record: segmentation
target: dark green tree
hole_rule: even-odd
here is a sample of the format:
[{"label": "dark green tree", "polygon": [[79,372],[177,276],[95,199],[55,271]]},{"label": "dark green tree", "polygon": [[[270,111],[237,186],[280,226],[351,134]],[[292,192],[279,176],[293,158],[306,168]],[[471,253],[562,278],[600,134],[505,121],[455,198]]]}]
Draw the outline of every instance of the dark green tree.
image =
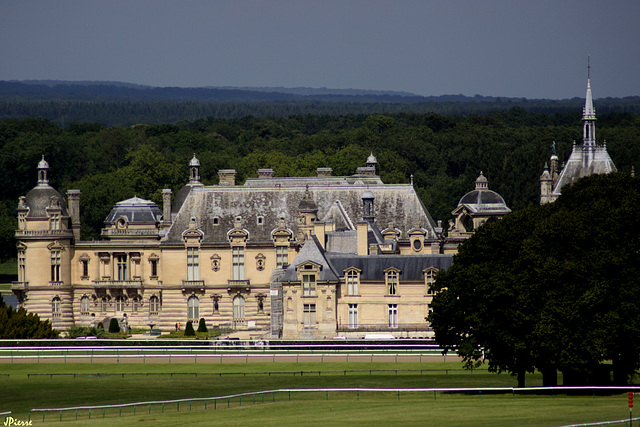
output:
[{"label": "dark green tree", "polygon": [[208,328],[207,328],[205,319],[204,318],[200,318],[198,327],[197,332],[208,332]]},{"label": "dark green tree", "polygon": [[519,386],[524,386],[524,374],[535,369],[542,371],[545,385],[554,385],[557,370],[562,371],[565,384],[594,384],[608,381],[605,361],[613,361],[614,381],[622,385],[640,366],[640,328],[636,321],[640,316],[640,237],[636,230],[640,229],[640,180],[621,174],[590,176],[563,190],[563,195],[551,205],[526,209],[506,216],[503,220],[485,225],[463,245],[449,270],[438,275],[436,287],[439,291],[432,304],[433,312],[429,319],[436,333],[436,339],[445,349],[456,349],[470,367],[487,360],[490,371],[505,371],[517,376]]},{"label": "dark green tree", "polygon": [[185,336],[196,336],[195,331],[193,327],[192,321],[188,321],[185,328],[184,335]]},{"label": "dark green tree", "polygon": [[118,320],[115,318],[111,318],[109,326],[109,333],[119,333],[120,331],[120,326]]},{"label": "dark green tree", "polygon": [[38,315],[31,313],[27,313],[23,307],[16,310],[5,304],[0,295],[0,338],[5,339],[40,339],[57,338],[59,334],[52,326],[49,321],[41,321]]}]

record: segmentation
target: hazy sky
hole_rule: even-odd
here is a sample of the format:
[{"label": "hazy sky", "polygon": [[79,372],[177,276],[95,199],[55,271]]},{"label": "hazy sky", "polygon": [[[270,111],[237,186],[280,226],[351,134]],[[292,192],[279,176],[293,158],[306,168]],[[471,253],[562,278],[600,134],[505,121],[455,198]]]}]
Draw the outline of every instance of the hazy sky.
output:
[{"label": "hazy sky", "polygon": [[587,54],[591,54],[593,97],[640,95],[640,0],[441,0],[314,0],[175,0],[0,0],[0,80],[48,79],[69,80],[110,80],[161,86],[265,86],[349,88],[404,91],[425,95],[459,94],[541,98],[585,97]]}]

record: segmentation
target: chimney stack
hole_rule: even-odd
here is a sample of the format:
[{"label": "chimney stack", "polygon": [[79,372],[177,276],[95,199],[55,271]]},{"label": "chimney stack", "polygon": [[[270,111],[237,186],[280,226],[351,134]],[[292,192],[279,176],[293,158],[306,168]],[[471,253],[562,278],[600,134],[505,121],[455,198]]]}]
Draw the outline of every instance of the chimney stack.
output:
[{"label": "chimney stack", "polygon": [[258,169],[258,178],[261,179],[268,179],[273,178],[274,171],[270,168],[267,168],[263,169]]},{"label": "chimney stack", "polygon": [[80,219],[80,202],[81,190],[77,189],[69,189],[67,193],[69,205],[69,213],[71,217],[71,226],[75,241],[80,241],[81,222]]},{"label": "chimney stack", "polygon": [[171,207],[172,189],[162,189],[163,207],[163,215],[162,228],[168,228],[171,224]]},{"label": "chimney stack", "polygon": [[219,181],[219,185],[230,186],[234,186],[235,184],[236,169],[223,169],[218,171]]}]

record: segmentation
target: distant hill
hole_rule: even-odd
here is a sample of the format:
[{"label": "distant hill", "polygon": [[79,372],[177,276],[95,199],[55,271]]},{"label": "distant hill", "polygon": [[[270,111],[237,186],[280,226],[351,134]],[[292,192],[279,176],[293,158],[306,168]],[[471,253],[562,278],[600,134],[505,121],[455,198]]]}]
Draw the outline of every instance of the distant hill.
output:
[{"label": "distant hill", "polygon": [[[422,96],[404,92],[322,88],[246,87],[203,87],[199,88],[157,87],[118,82],[96,81],[83,81],[31,80],[27,81],[0,81],[0,119],[46,118],[64,126],[72,122],[127,126],[140,123],[175,123],[186,120],[191,121],[209,117],[222,118],[236,118],[249,116],[266,117],[279,117],[315,115],[334,116],[352,114],[422,114],[431,113],[449,116],[487,115],[493,112],[519,108],[529,112],[548,114],[580,114],[585,99],[577,98],[562,100],[512,98],[476,95],[472,97],[461,95]],[[640,97],[597,99],[598,113],[640,113]]]},{"label": "distant hill", "polygon": [[460,95],[422,96],[406,92],[350,89],[314,88],[304,87],[291,88],[281,87],[200,87],[194,88],[172,87],[155,87],[119,82],[101,81],[24,80],[26,81],[0,81],[0,96],[36,96],[48,99],[63,97],[68,100],[106,98],[136,100],[177,101],[234,102],[311,102],[399,103],[446,102],[492,102],[499,99],[505,101],[519,101],[523,98],[501,98],[477,95],[473,97]]}]

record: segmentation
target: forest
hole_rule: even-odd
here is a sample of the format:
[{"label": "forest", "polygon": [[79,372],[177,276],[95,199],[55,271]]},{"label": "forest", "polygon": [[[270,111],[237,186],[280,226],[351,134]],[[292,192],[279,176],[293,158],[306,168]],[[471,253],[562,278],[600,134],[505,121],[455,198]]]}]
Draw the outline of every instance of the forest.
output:
[{"label": "forest", "polygon": [[[172,123],[117,126],[74,121],[65,125],[43,118],[7,119],[0,122],[0,177],[0,260],[15,257],[16,208],[18,199],[36,185],[36,167],[43,154],[50,166],[50,183],[63,194],[73,187],[81,190],[82,235],[84,239],[98,239],[104,219],[114,203],[135,196],[151,199],[160,204],[162,188],[170,188],[176,193],[188,180],[188,163],[195,152],[201,163],[201,176],[205,184],[216,184],[218,169],[236,168],[239,184],[249,177],[256,177],[258,168],[273,168],[276,176],[312,176],[318,167],[332,167],[334,175],[352,175],[371,152],[377,157],[379,176],[386,183],[412,183],[435,220],[448,220],[460,197],[472,189],[480,170],[489,180],[489,187],[502,195],[513,211],[538,204],[540,175],[551,153],[551,145],[555,141],[559,159],[567,159],[574,141],[582,142],[581,109],[566,112],[544,113],[513,108],[480,114],[398,113],[374,114],[255,116],[182,120]],[[627,112],[598,113],[597,132],[599,143],[606,140],[608,150],[619,171],[626,172],[640,165],[640,114]]]}]

